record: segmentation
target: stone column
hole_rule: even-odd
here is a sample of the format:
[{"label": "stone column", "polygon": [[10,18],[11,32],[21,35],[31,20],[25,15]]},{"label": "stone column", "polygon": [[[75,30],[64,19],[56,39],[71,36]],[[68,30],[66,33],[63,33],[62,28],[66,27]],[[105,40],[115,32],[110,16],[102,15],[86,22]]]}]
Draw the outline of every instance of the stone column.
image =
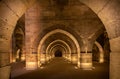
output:
[{"label": "stone column", "polygon": [[50,59],[51,59],[49,54],[47,52],[46,55],[46,60],[48,63]]},{"label": "stone column", "polygon": [[11,68],[10,65],[10,52],[11,48],[10,45],[11,47],[10,41],[11,43],[12,33],[15,27],[16,21],[18,18],[19,17],[15,16],[15,14],[11,11],[12,9],[10,11],[10,7],[9,9],[8,7],[4,2],[0,1],[0,79],[9,79],[10,75]]},{"label": "stone column", "polygon": [[21,61],[25,61],[26,59],[25,55],[26,55],[25,49],[25,45],[23,45],[21,52]]},{"label": "stone column", "polygon": [[46,60],[46,54],[42,53],[40,55],[40,62],[41,64],[45,64]]},{"label": "stone column", "polygon": [[11,58],[11,62],[16,62],[16,43],[14,33],[12,36],[12,49]]},{"label": "stone column", "polygon": [[67,53],[67,57],[66,57],[69,62],[69,53]]},{"label": "stone column", "polygon": [[37,61],[37,57],[36,53],[34,54],[27,54],[26,57],[26,69],[28,70],[32,70],[37,69],[38,65]]},{"label": "stone column", "polygon": [[81,59],[80,57],[81,64],[80,62],[81,67],[80,65],[81,69],[87,70],[91,70],[92,68],[92,53],[81,53]]},{"label": "stone column", "polygon": [[34,26],[33,27],[34,22],[33,24],[34,20],[33,21],[34,17],[31,16],[33,16],[35,12],[34,13],[34,9],[31,9],[27,11],[25,15],[25,30],[26,28],[25,33],[25,41],[26,55],[26,69],[28,70],[32,70],[36,69],[38,65],[36,64],[38,64],[37,59],[37,52],[33,50],[35,49],[32,47],[34,38],[33,35],[34,28],[33,30]]},{"label": "stone column", "polygon": [[110,79],[120,79],[120,74],[119,76],[120,70],[120,46],[119,41],[120,43],[120,37],[112,39],[110,41],[111,52],[110,55]]},{"label": "stone column", "polygon": [[93,66],[92,61],[92,51],[91,53],[92,50],[93,42],[92,42],[87,39],[83,39],[83,45],[81,47],[80,60],[80,68],[86,70],[91,70],[92,68],[92,64]]},{"label": "stone column", "polygon": [[38,54],[37,45],[36,41],[39,34],[39,32],[41,28],[41,26],[40,22],[41,24],[40,19],[40,10],[41,10],[38,2],[38,5],[36,2],[36,4],[32,6],[29,10],[26,11],[25,16],[25,41],[26,55],[27,55],[26,58],[26,68],[29,69],[36,69],[40,64],[37,56]]},{"label": "stone column", "polygon": [[0,79],[9,79],[10,78],[10,74],[11,68],[10,66],[4,66],[6,67],[1,67],[0,70]]},{"label": "stone column", "polygon": [[119,76],[120,70],[120,52],[111,52],[110,55],[110,79],[120,79],[120,74]]},{"label": "stone column", "polygon": [[77,53],[73,53],[71,54],[72,58],[71,56],[71,61],[73,64],[77,64],[78,58],[78,54]]},{"label": "stone column", "polygon": [[69,60],[71,63],[71,53],[69,53]]},{"label": "stone column", "polygon": [[[26,3],[26,5],[20,0],[13,0],[15,1],[11,0],[3,0],[1,1],[0,2],[0,79],[9,79],[10,75],[10,70],[11,70],[10,68],[12,67],[9,66],[10,62],[10,47],[11,49],[10,45],[12,34],[15,27],[15,25],[17,21],[22,15],[25,11],[27,7],[25,6],[28,5],[28,7],[31,3],[32,5],[31,1],[29,5],[29,3]],[[27,0],[23,0],[26,2],[27,2]],[[33,0],[32,0],[32,2],[35,1]]]}]

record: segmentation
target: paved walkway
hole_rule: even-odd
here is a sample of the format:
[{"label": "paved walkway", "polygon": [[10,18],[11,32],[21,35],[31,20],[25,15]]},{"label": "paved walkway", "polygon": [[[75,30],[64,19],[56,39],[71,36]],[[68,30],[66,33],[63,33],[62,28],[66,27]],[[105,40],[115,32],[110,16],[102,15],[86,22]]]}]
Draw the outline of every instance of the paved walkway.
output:
[{"label": "paved walkway", "polygon": [[[109,79],[109,71],[108,64],[104,63],[105,64],[94,63],[95,69],[93,70],[86,70],[76,69],[75,66],[68,62],[62,58],[58,58],[60,57],[56,58],[55,58],[50,61],[50,63],[48,63],[41,68],[38,69],[33,71],[26,71],[25,68],[22,68],[18,67],[17,71],[15,68],[17,67],[13,67],[13,70],[11,74],[12,79]],[[22,63],[21,65],[23,66]]]}]

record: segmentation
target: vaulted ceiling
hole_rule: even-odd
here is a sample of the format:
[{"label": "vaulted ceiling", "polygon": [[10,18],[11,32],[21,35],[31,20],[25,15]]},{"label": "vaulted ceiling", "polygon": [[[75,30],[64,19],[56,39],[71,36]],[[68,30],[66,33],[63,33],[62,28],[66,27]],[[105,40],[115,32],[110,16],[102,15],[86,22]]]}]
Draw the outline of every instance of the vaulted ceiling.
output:
[{"label": "vaulted ceiling", "polygon": [[[39,26],[40,26],[38,39],[35,41],[39,41],[37,43],[48,33],[53,30],[58,29],[62,29],[72,34],[78,41],[80,45],[82,45],[81,42],[82,39],[87,39],[91,40],[91,39],[95,41],[105,30],[103,23],[101,21],[95,13],[89,8],[85,5],[79,2],[79,0],[41,0],[36,3],[39,5],[39,18],[37,22],[38,22]],[[69,37],[66,36],[60,33],[58,33],[49,37],[46,41],[46,46],[51,42],[55,40],[56,39],[61,39],[66,41],[70,40]],[[17,26],[18,27],[22,28],[23,32],[25,32],[25,13],[19,20]],[[68,43],[71,41],[67,42]],[[71,43],[72,45],[72,42]]]}]

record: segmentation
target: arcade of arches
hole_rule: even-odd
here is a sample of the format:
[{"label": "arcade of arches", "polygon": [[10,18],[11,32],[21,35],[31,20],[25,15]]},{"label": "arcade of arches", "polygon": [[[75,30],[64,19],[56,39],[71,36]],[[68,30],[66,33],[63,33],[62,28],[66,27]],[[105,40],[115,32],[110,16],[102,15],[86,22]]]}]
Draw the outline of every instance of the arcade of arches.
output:
[{"label": "arcade of arches", "polygon": [[[97,67],[96,64],[103,68],[108,68],[107,73],[107,77],[101,79],[120,79],[119,72],[120,74],[120,43],[120,15],[120,0],[0,0],[0,79],[14,79],[14,75],[20,73],[24,74],[23,72],[19,72],[18,68],[22,62],[24,70],[24,72],[37,70],[41,68],[47,67],[48,62],[54,64],[52,61],[56,61],[58,62],[64,60],[71,64],[68,65],[76,67],[73,69],[78,69],[78,71],[88,72],[92,73],[93,71],[97,71]],[[81,76],[77,75],[78,77],[74,79],[78,79],[82,78]],[[57,77],[52,79],[58,79]],[[77,71],[76,74],[79,74]],[[11,72],[15,72],[14,74]],[[22,79],[22,78],[17,79]],[[28,78],[23,78],[24,79]]]}]

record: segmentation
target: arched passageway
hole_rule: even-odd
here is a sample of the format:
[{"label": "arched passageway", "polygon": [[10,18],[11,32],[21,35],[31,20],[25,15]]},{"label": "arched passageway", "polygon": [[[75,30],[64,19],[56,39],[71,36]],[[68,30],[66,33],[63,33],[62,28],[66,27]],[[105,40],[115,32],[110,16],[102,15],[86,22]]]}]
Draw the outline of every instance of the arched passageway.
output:
[{"label": "arched passageway", "polygon": [[[77,50],[78,59],[77,62],[78,60],[77,64],[79,68],[80,64],[80,59],[79,61],[80,55],[80,47],[78,42],[74,36],[68,32],[64,30],[60,29],[56,29],[46,34],[41,40],[38,47],[38,56],[38,60],[41,60],[39,58],[40,58],[39,54],[40,56],[40,52],[42,45],[48,37],[54,34],[59,33],[65,34],[67,36],[73,41],[76,46]],[[40,63],[39,64],[40,61],[38,61],[38,64],[39,62],[38,67]],[[58,41],[60,41],[59,39]],[[70,49],[69,48],[69,50],[70,50]],[[70,51],[70,53],[71,53],[71,52]]]},{"label": "arched passageway", "polygon": [[[95,31],[97,31],[99,29],[95,30],[92,28],[92,31],[90,27],[86,27],[86,28],[84,27],[86,29],[86,28],[89,28],[88,30],[83,30],[81,31],[80,29],[82,29],[83,27],[82,27],[82,24],[92,24],[91,22],[89,22],[91,20],[89,19],[90,17],[83,14],[86,14],[89,13],[88,8],[87,9],[86,8],[84,9],[85,6],[89,7],[93,11],[93,14],[95,12],[95,14],[99,17],[103,24],[103,23],[110,39],[110,48],[111,48],[111,53],[110,53],[110,77],[111,79],[117,79],[118,78],[119,79],[120,77],[118,73],[120,72],[120,70],[119,70],[119,62],[120,62],[120,60],[118,60],[120,55],[120,49],[119,48],[120,47],[119,41],[120,42],[120,29],[119,29],[120,22],[119,22],[120,20],[119,19],[120,17],[119,17],[120,8],[120,3],[119,0],[92,0],[91,2],[90,0],[77,0],[76,2],[72,1],[72,0],[65,0],[65,3],[64,4],[61,3],[64,2],[64,1],[50,1],[48,2],[46,1],[41,1],[41,3],[44,3],[45,5],[42,5],[42,7],[46,7],[49,3],[53,6],[53,5],[57,7],[53,8],[52,9],[49,7],[50,10],[53,11],[53,12],[49,12],[49,10],[48,10],[48,12],[45,12],[46,11],[46,8],[43,9],[43,8],[41,12],[44,11],[44,13],[42,14],[44,17],[42,17],[42,21],[44,20],[44,23],[40,25],[43,25],[48,22],[48,24],[45,25],[49,25],[50,23],[54,23],[55,22],[57,24],[61,23],[61,24],[65,24],[64,30],[66,28],[68,29],[67,27],[70,25],[73,27],[73,26],[75,26],[75,28],[73,28],[73,30],[77,27],[78,30],[77,31],[72,31],[75,32],[72,34],[77,33],[76,36],[74,37],[79,38],[79,37],[83,37],[83,39],[89,37],[88,40],[89,43],[88,43],[88,52],[91,52],[91,48],[90,47],[92,47],[93,43],[92,44],[93,40],[91,40],[92,39],[92,37],[89,37],[90,34],[92,36],[92,33],[91,33],[94,30],[94,32],[93,32],[93,36],[96,34]],[[11,39],[15,26],[19,18],[20,19],[21,16],[26,12],[27,9],[29,9],[31,6],[33,6],[33,3],[36,3],[37,2],[39,3],[37,0],[15,0],[15,1],[10,1],[9,0],[0,0],[0,71],[3,72],[3,71],[6,73],[6,75],[3,75],[3,73],[0,73],[0,77],[1,77],[1,79],[8,79],[9,78],[9,73],[10,73],[10,53],[11,53]],[[27,46],[30,46],[30,48],[25,50],[28,51],[26,53],[33,53],[31,54],[32,56],[29,56],[29,58],[31,58],[32,61],[31,61],[31,64],[34,64],[34,62],[37,60],[34,60],[33,54],[36,56],[35,54],[36,52],[39,53],[36,51],[38,49],[36,48],[37,46],[35,45],[36,46],[35,49],[31,48],[32,44],[35,44],[32,42],[34,39],[39,38],[35,36],[36,38],[27,38],[27,41],[32,43],[30,45],[29,44]],[[89,20],[87,20],[88,23],[86,23],[86,21],[85,22],[82,22],[81,27],[79,30],[77,26],[79,26],[80,27],[79,24],[80,22],[79,21],[77,22],[78,19],[75,18],[79,16],[79,14],[83,16],[83,15],[86,16],[86,18],[85,17],[81,18],[82,20],[81,21],[83,21],[84,19],[89,19]],[[80,47],[79,44],[84,47],[81,47],[81,52],[83,52],[84,53],[85,52],[85,49],[84,49],[86,45],[81,42],[78,43],[76,43],[76,46],[78,50],[77,50],[78,53],[80,53]],[[57,18],[55,18],[56,21],[53,22],[49,22],[47,20],[45,17],[49,18],[47,16],[51,15],[51,16],[56,16]],[[34,33],[37,33],[35,32],[36,29],[34,29],[34,32],[32,28],[32,32],[30,31],[30,34],[32,34],[32,36],[34,36]],[[76,3],[81,2],[84,3],[84,6],[83,5],[78,7],[78,5],[82,5],[79,3],[79,4]],[[78,15],[70,18],[68,18],[69,17],[69,15],[71,16],[71,14],[74,15],[74,14],[77,15]],[[95,24],[96,27],[98,26],[100,27],[98,22],[98,24]],[[79,34],[81,34],[82,31],[84,31],[84,33],[82,33],[83,35],[79,35]],[[64,18],[64,22],[62,22],[63,20],[62,20],[63,17],[66,17]],[[70,21],[70,24],[67,24],[66,22],[69,22]],[[91,31],[88,32],[85,32],[85,31],[91,30]],[[83,12],[83,10],[86,11],[86,13]],[[54,19],[49,17],[51,20]],[[80,39],[77,39],[79,42],[81,38]],[[78,11],[82,10],[81,12],[78,12]],[[70,5],[70,6],[67,7],[67,5]],[[70,9],[72,10],[72,12],[69,10]],[[71,7],[71,5],[75,5]],[[94,18],[95,19],[94,22],[97,20]],[[71,24],[71,23],[75,23],[75,24]],[[79,35],[78,37],[77,37],[77,34]],[[54,10],[55,10],[55,13],[54,13]],[[75,14],[75,13],[78,13],[78,14]],[[60,13],[62,12],[63,14]],[[72,20],[74,19],[75,21]],[[38,43],[39,41],[36,42]],[[64,6],[63,8],[62,6]],[[44,27],[42,29],[44,29]],[[29,30],[31,29],[29,28]],[[92,11],[91,14],[92,14]],[[71,13],[71,14],[68,13]],[[36,23],[36,22],[33,22]],[[32,58],[33,58],[33,61]],[[67,19],[67,21],[66,20]],[[27,31],[28,32],[28,30]],[[42,31],[43,32],[43,30]],[[29,35],[29,33],[28,34]],[[42,35],[42,33],[41,34]]]},{"label": "arched passageway", "polygon": [[55,57],[62,57],[62,52],[60,50],[56,50],[58,51],[55,51]]}]

